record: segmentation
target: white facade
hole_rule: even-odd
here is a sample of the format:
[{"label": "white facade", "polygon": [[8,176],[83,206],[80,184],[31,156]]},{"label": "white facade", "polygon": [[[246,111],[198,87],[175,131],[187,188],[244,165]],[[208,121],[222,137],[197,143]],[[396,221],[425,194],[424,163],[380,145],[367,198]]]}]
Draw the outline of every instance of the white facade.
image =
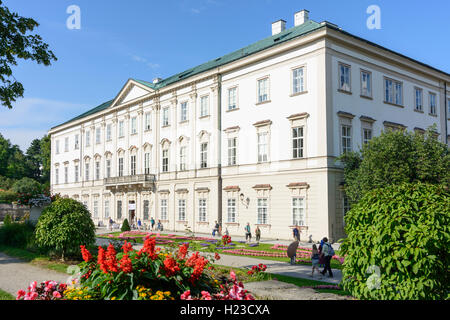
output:
[{"label": "white facade", "polygon": [[[129,80],[113,102],[98,111],[51,129],[52,149],[52,192],[75,198],[88,206],[95,222],[120,221],[133,215],[147,223],[150,217],[161,220],[166,230],[183,230],[188,226],[195,232],[211,232],[216,220],[233,235],[242,235],[247,221],[253,228],[260,226],[262,237],[290,240],[294,223],[303,225],[302,239],[320,240],[325,235],[335,241],[343,236],[344,196],[339,186],[343,179],[342,168],[334,160],[345,150],[356,150],[367,140],[389,127],[421,130],[435,124],[439,139],[446,142],[449,120],[445,102],[450,96],[450,76],[446,74],[347,34],[326,23],[321,23],[314,31],[253,53],[240,59],[192,75],[157,89],[140,81]],[[416,110],[416,89],[422,92],[422,110]],[[430,113],[430,99],[436,102]],[[76,134],[79,140],[79,148],[75,148]],[[394,90],[385,92],[392,83]],[[70,147],[65,151],[66,137]]]}]

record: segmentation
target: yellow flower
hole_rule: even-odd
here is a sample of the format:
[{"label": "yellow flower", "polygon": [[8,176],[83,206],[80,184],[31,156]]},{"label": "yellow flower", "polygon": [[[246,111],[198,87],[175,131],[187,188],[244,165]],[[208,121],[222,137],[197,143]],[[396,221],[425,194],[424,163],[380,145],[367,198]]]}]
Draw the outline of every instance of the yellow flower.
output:
[{"label": "yellow flower", "polygon": [[116,300],[116,297],[112,297],[111,300]]}]

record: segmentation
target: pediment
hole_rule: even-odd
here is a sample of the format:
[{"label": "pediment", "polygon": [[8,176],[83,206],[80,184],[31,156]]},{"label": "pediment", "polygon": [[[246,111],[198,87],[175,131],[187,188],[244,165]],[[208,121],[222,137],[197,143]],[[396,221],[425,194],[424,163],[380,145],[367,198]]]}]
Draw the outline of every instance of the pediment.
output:
[{"label": "pediment", "polygon": [[136,100],[153,92],[154,90],[132,79],[129,79],[112,103],[111,107],[117,106],[123,104]]}]

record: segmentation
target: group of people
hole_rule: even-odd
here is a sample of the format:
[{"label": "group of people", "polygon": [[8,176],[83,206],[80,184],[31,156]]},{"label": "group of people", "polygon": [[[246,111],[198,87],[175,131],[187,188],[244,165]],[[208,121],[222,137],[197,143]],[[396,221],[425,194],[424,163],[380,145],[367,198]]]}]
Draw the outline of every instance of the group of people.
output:
[{"label": "group of people", "polygon": [[[214,227],[212,231],[212,236],[215,237],[217,233],[218,237],[222,236],[222,228],[221,224],[216,221],[215,222]],[[248,222],[244,229],[246,242],[249,243],[251,242],[252,236],[251,228],[249,223]],[[256,243],[258,243],[259,244],[261,236],[261,231],[258,225],[255,230]],[[226,227],[224,234],[228,236],[229,234],[228,230]]]},{"label": "group of people", "polygon": [[[157,224],[155,220],[152,216],[150,220],[150,225],[148,226],[144,223],[143,225],[140,218],[132,222],[131,229],[145,230],[158,231],[163,231],[163,226],[160,219]],[[113,230],[114,229],[121,229],[123,224],[123,221],[120,225],[116,223],[110,217],[109,222],[109,227],[112,232]],[[155,228],[155,223],[156,223],[156,227]]]}]

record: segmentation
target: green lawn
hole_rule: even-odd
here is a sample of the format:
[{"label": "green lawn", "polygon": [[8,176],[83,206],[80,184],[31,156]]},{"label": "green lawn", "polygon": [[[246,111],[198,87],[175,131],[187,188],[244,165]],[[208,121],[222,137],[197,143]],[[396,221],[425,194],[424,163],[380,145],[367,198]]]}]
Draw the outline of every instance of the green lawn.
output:
[{"label": "green lawn", "polygon": [[9,293],[4,291],[0,289],[0,300],[15,300],[15,297]]},{"label": "green lawn", "polygon": [[56,260],[52,260],[50,257],[41,255],[27,250],[23,249],[0,245],[0,251],[10,256],[16,257],[20,259],[24,260],[34,265],[56,271],[63,273],[67,273],[66,272],[68,266],[80,263],[80,261],[66,261],[64,262]]}]

